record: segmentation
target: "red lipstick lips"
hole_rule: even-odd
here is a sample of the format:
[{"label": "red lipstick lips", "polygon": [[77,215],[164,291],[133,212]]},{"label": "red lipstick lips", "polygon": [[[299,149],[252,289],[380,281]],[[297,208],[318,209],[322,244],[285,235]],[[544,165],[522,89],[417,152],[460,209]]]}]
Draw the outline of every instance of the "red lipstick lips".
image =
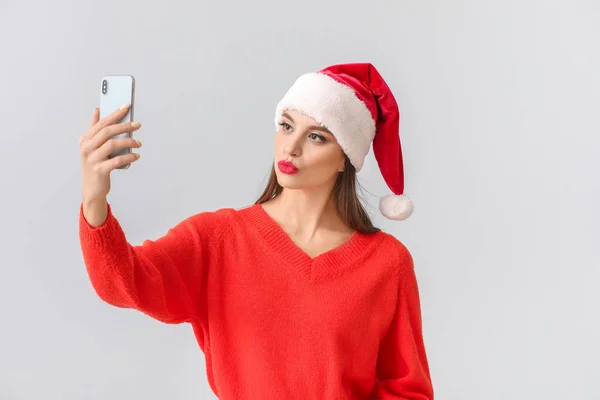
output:
[{"label": "red lipstick lips", "polygon": [[294,174],[298,172],[299,171],[297,167],[292,163],[284,160],[282,160],[278,162],[278,166],[280,171],[286,174]]}]

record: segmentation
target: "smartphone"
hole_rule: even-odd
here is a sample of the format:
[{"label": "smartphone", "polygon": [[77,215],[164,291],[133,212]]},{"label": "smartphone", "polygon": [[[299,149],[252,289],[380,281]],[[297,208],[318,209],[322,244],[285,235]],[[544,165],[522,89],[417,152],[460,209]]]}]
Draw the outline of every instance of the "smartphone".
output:
[{"label": "smartphone", "polygon": [[[129,75],[110,75],[102,77],[101,84],[100,113],[99,117],[101,119],[114,112],[124,104],[130,104],[130,107],[126,115],[116,123],[128,122],[133,121],[134,115],[134,106],[135,80],[133,76]],[[126,148],[113,151],[108,158],[110,159],[120,155],[131,153],[132,148]],[[114,138],[132,137],[132,132],[115,135]],[[128,163],[117,168],[120,169],[126,169],[132,165]]]}]

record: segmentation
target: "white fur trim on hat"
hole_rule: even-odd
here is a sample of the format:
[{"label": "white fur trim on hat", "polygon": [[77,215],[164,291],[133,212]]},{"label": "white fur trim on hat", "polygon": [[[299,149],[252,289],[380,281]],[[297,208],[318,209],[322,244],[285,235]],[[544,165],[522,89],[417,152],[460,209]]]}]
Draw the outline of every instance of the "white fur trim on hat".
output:
[{"label": "white fur trim on hat", "polygon": [[370,111],[364,103],[358,98],[353,89],[324,74],[316,72],[311,72],[302,75],[297,79],[277,105],[275,118],[276,126],[281,122],[281,116],[284,110],[289,109],[295,110],[314,119],[331,132],[357,171],[361,169],[376,132],[376,126]]},{"label": "white fur trim on hat", "polygon": [[386,218],[399,221],[407,219],[412,213],[414,208],[413,203],[411,199],[404,195],[387,195],[380,198],[379,207],[380,211]]}]

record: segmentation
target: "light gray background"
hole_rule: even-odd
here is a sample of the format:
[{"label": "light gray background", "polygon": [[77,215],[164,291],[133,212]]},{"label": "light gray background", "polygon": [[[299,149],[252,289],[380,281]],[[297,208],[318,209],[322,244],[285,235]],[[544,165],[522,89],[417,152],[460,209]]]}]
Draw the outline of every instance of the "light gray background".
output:
[{"label": "light gray background", "polygon": [[357,1],[151,2],[85,1],[0,1],[0,158],[1,166],[0,399],[211,399],[202,356],[188,325],[168,326],[131,311],[113,308],[99,301],[88,282],[78,243],[77,222],[80,193],[78,136],[84,132],[99,97],[99,79],[106,74],[133,74],[137,80],[136,114],[141,123],[142,157],[131,170],[114,172],[111,203],[132,244],[162,235],[171,226],[197,211],[249,205],[260,194],[271,162],[274,106],[298,74],[338,62],[373,61],[394,90],[402,111],[401,133],[406,165],[406,192],[415,201],[415,214],[405,222],[386,221],[376,212],[377,197],[389,193],[370,154],[360,178],[375,222],[404,242],[414,255],[421,291],[425,338],[438,400],[600,399],[599,252],[595,250],[600,238],[599,131],[600,7],[596,1]]}]

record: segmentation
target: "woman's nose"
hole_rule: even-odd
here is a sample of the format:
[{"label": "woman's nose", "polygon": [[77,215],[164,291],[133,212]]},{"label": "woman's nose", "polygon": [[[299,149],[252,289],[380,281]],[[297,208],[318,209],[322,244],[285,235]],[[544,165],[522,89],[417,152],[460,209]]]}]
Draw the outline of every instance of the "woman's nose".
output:
[{"label": "woman's nose", "polygon": [[302,153],[302,140],[299,136],[290,137],[284,144],[284,152],[293,156],[300,156]]}]

